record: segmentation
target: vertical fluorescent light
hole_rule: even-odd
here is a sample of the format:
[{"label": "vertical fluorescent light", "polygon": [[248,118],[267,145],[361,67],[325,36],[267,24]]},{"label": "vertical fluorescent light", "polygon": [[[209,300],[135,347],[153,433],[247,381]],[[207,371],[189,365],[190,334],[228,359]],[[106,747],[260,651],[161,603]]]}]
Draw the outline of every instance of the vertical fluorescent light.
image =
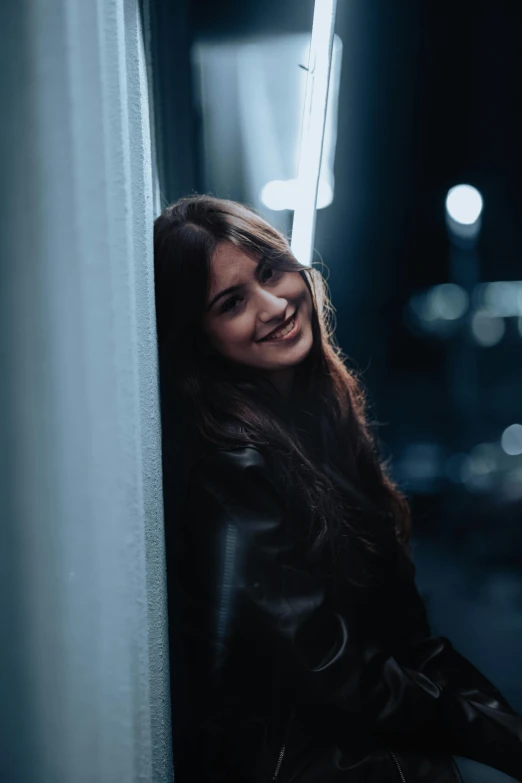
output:
[{"label": "vertical fluorescent light", "polygon": [[298,172],[297,201],[294,213],[291,247],[296,259],[305,265],[311,265],[315,230],[317,196],[322,154],[334,33],[337,0],[315,0],[311,42],[306,89]]}]

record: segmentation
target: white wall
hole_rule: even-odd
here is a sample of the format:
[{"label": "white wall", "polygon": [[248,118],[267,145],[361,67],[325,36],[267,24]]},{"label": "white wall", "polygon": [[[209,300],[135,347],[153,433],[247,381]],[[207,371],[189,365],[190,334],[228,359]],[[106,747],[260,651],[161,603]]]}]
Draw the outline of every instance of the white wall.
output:
[{"label": "white wall", "polygon": [[124,783],[172,780],[159,413],[152,271],[153,174],[145,58],[137,0],[23,0],[3,5],[0,14],[1,90],[0,165],[0,780],[12,783]]}]

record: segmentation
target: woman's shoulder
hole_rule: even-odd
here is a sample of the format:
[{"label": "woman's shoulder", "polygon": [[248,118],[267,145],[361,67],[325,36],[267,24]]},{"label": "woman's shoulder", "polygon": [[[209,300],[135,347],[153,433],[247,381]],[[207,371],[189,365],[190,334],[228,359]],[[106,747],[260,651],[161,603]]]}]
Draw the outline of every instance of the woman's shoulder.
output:
[{"label": "woman's shoulder", "polygon": [[208,451],[194,462],[189,472],[189,485],[193,488],[217,489],[221,488],[224,492],[237,494],[243,492],[246,485],[252,486],[257,483],[269,481],[276,488],[273,471],[268,460],[261,450],[254,445],[239,445],[219,447]]},{"label": "woman's shoulder", "polygon": [[194,462],[187,477],[181,519],[183,525],[192,526],[192,520],[196,517],[201,523],[199,529],[222,531],[231,522],[243,531],[254,529],[261,521],[264,526],[270,519],[278,529],[282,519],[286,518],[287,504],[272,467],[261,449],[254,445],[247,443],[241,445],[226,445],[209,449]]},{"label": "woman's shoulder", "polygon": [[239,481],[248,473],[249,478],[254,474],[267,474],[273,475],[273,467],[271,458],[267,450],[250,441],[245,427],[238,422],[230,421],[225,424],[226,431],[232,436],[230,440],[225,439],[220,443],[212,443],[197,441],[189,456],[188,474],[191,482],[204,477],[214,483],[221,481]]},{"label": "woman's shoulder", "polygon": [[254,445],[246,443],[244,444],[228,444],[221,446],[217,445],[206,449],[194,458],[191,465],[190,470],[191,475],[208,473],[220,469],[227,469],[237,474],[251,467],[255,466],[267,469],[267,461],[261,450]]}]

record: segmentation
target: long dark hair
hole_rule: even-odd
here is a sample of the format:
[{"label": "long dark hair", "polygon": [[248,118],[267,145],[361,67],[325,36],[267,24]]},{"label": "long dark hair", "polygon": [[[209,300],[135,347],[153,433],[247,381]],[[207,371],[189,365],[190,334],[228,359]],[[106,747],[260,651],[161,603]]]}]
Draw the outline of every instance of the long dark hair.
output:
[{"label": "long dark hair", "polygon": [[[306,522],[307,551],[312,561],[324,563],[323,554],[329,553],[328,570],[335,575],[340,564],[347,579],[358,585],[368,571],[369,555],[381,560],[390,551],[408,553],[410,522],[408,503],[390,479],[367,420],[364,390],[355,372],[349,368],[333,334],[333,312],[326,283],[318,269],[297,263],[286,238],[250,209],[236,202],[195,194],[168,206],[154,223],[154,250],[156,311],[161,374],[174,378],[173,394],[178,395],[179,415],[189,422],[203,442],[219,446],[254,445],[268,455],[291,506]],[[313,346],[305,360],[296,367],[290,403],[284,399],[271,383],[252,368],[239,365],[211,351],[201,327],[210,284],[210,262],[217,245],[225,241],[233,244],[256,260],[263,256],[268,267],[301,274],[311,294],[313,305],[312,320]],[[173,400],[162,399],[162,415]]]}]

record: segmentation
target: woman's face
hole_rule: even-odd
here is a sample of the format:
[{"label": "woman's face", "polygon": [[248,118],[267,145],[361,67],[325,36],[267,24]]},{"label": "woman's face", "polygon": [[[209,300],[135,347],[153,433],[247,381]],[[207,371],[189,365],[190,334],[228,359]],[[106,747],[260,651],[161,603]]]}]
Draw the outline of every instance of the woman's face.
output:
[{"label": "woman's face", "polygon": [[272,269],[253,259],[235,246],[227,242],[222,242],[217,246],[211,262],[211,285],[204,318],[203,329],[214,349],[223,356],[235,362],[253,367],[272,375],[274,381],[291,378],[294,367],[305,359],[312,347],[312,299],[306,283],[298,272],[286,272]]}]

